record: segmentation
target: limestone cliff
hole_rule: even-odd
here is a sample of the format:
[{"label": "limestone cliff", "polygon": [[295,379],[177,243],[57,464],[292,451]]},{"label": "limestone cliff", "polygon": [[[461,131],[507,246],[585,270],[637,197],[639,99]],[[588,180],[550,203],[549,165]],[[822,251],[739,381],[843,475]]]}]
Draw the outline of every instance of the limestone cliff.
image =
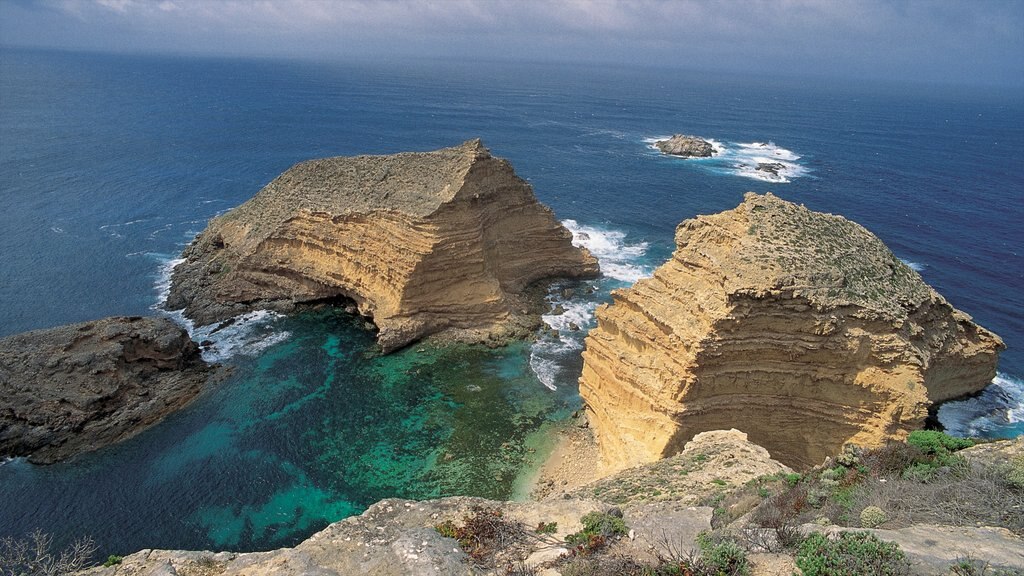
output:
[{"label": "limestone cliff", "polygon": [[166,318],[117,317],[13,335],[0,340],[0,456],[26,456],[35,463],[50,463],[130,437],[186,404],[200,392],[210,370],[200,357],[198,348],[183,329]]},{"label": "limestone cliff", "polygon": [[184,254],[185,261],[175,268],[167,308],[180,309],[199,324],[210,324],[259,307],[288,311],[298,303],[343,297],[354,300],[361,314],[371,317],[380,331],[378,340],[385,350],[396,349],[429,334],[447,330],[462,339],[477,340],[500,337],[522,326],[528,314],[518,296],[531,282],[550,277],[586,277],[598,274],[597,261],[586,251],[571,246],[571,235],[535,197],[529,184],[516,176],[509,162],[491,156],[477,139],[456,147],[424,153],[330,158],[299,163],[279,176],[249,201],[210,222]]},{"label": "limestone cliff", "polygon": [[675,454],[698,432],[733,427],[741,430],[783,464],[801,467],[816,464],[849,442],[871,447],[922,426],[931,404],[982,390],[993,378],[1001,340],[949,304],[866,229],[839,216],[816,213],[773,196],[749,194],[736,209],[683,222],[676,230],[676,252],[652,277],[613,294],[613,304],[598,308],[598,326],[587,337],[580,388],[606,464],[620,469]]}]

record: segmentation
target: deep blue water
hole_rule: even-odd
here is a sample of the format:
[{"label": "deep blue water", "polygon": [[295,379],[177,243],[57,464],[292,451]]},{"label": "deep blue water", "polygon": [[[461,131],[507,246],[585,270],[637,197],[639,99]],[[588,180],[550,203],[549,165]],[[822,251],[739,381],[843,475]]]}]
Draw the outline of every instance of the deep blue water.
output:
[{"label": "deep blue water", "polygon": [[[670,254],[674,227],[686,218],[734,207],[746,190],[765,191],[855,220],[874,232],[954,304],[1007,341],[996,383],[982,398],[946,408],[941,419],[953,432],[1000,436],[1024,434],[1024,243],[1020,236],[1024,207],[1024,93],[942,87],[856,84],[806,79],[719,75],[662,69],[428,62],[346,64],[140,57],[3,50],[0,61],[0,335],[116,314],[153,314],[167,266],[209,218],[244,201],[293,163],[315,157],[434,149],[478,137],[534,185],[537,195],[576,231],[585,231],[608,276],[563,304],[568,313],[547,318],[557,328],[592,323],[592,309],[609,291],[649,272]],[[219,336],[213,356],[235,366],[233,375],[180,413],[130,441],[50,467],[36,467],[19,460],[0,465],[0,535],[41,527],[64,539],[91,533],[107,555],[146,547],[257,550],[292,543],[382,497],[476,494],[502,498],[514,495],[542,451],[549,429],[578,406],[579,333],[500,350],[415,348],[385,359],[368,354],[370,339],[353,318],[324,311],[288,318],[263,315]],[[724,155],[711,161],[685,161],[657,156],[644,140],[675,132],[698,134],[722,144]],[[761,156],[786,160],[791,170],[788,183],[756,180],[735,165]]]}]

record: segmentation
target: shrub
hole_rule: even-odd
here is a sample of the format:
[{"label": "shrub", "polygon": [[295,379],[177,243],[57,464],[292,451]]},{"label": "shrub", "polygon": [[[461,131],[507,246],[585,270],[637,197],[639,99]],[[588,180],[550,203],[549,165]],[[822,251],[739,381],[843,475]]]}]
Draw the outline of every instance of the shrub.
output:
[{"label": "shrub", "polygon": [[1004,478],[1007,483],[1013,487],[1019,489],[1024,489],[1024,455],[1019,455],[1011,460],[1009,464],[1006,468]]},{"label": "shrub", "polygon": [[519,523],[505,519],[500,510],[490,510],[479,507],[474,507],[471,514],[463,517],[464,525],[459,527],[449,520],[435,526],[435,530],[443,536],[455,539],[459,542],[461,548],[476,561],[485,562],[496,552],[512,542],[522,538],[525,532],[523,527]]},{"label": "shrub", "polygon": [[916,447],[927,454],[939,456],[949,454],[973,446],[974,442],[970,439],[954,437],[939,431],[931,430],[918,430],[910,433],[907,439],[907,444]]},{"label": "shrub", "polygon": [[874,528],[885,522],[888,518],[885,512],[880,508],[876,506],[868,506],[862,510],[860,515],[861,527],[866,528]]},{"label": "shrub", "polygon": [[109,555],[102,565],[105,567],[109,567],[121,564],[123,560],[123,556],[113,555]]},{"label": "shrub", "polygon": [[78,538],[68,547],[58,553],[51,550],[53,537],[37,529],[23,539],[8,537],[0,538],[0,574],[6,575],[57,576],[76,572],[85,568],[96,549],[93,539],[86,537]]},{"label": "shrub", "polygon": [[557,522],[540,522],[537,527],[535,531],[539,534],[554,534],[557,530]]},{"label": "shrub", "polygon": [[751,572],[745,551],[733,538],[720,536],[715,533],[702,533],[698,538],[698,544],[701,550],[700,560],[710,569],[710,574],[728,576],[747,576]]},{"label": "shrub", "polygon": [[908,574],[910,565],[900,547],[893,543],[884,542],[868,532],[842,532],[836,537],[832,538],[820,533],[811,534],[800,547],[795,559],[804,576],[861,576],[867,574],[882,576],[900,576]]},{"label": "shrub", "polygon": [[585,554],[593,552],[605,547],[608,543],[609,538],[627,534],[628,530],[622,518],[608,513],[595,511],[587,514],[580,519],[584,529],[578,532],[567,535],[565,539],[566,543],[572,546],[574,554]]}]

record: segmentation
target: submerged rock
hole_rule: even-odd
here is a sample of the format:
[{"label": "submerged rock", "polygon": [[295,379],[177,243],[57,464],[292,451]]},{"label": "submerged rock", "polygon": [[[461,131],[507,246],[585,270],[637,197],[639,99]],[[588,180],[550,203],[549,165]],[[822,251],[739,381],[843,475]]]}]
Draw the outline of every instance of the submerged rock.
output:
[{"label": "submerged rock", "polygon": [[477,139],[456,147],[423,153],[332,158],[302,162],[283,173],[247,202],[212,221],[184,253],[185,260],[175,268],[167,308],[179,310],[202,326],[258,308],[291,311],[300,303],[339,298],[353,299],[360,313],[372,318],[379,331],[378,341],[385,350],[396,349],[428,335],[444,331],[459,340],[492,342],[534,330],[540,317],[524,312],[523,290],[534,281],[555,277],[591,277],[598,274],[597,261],[585,250],[571,245],[572,236],[536,198],[528,183],[516,176],[509,162],[493,157]]},{"label": "submerged rock", "polygon": [[165,318],[116,317],[29,332],[0,339],[0,433],[0,456],[26,456],[34,463],[50,463],[131,437],[189,402],[200,392],[211,370],[202,360],[197,346],[182,328]]},{"label": "submerged rock", "polygon": [[655,142],[655,145],[662,153],[675,156],[688,157],[711,157],[715,151],[712,144],[698,137],[679,134],[675,134],[671,138]]},{"label": "submerged rock", "polygon": [[866,229],[839,216],[817,213],[773,196],[749,194],[736,209],[683,222],[676,230],[676,251],[668,262],[632,288],[613,292],[613,303],[597,309],[598,326],[587,335],[580,389],[605,462],[615,470],[677,454],[697,432],[736,427],[786,465],[802,467],[817,464],[849,442],[872,447],[921,427],[932,404],[977,392],[992,382],[1002,341],[948,303]]},{"label": "submerged rock", "polygon": [[769,162],[767,163],[758,163],[755,169],[757,171],[762,172],[775,178],[780,178],[779,172],[785,168],[785,165],[777,162]]}]

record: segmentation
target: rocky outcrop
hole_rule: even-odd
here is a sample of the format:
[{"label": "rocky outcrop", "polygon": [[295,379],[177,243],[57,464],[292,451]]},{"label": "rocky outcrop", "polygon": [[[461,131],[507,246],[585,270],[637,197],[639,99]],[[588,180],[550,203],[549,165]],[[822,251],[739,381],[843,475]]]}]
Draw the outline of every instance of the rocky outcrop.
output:
[{"label": "rocky outcrop", "polygon": [[[602,503],[591,500],[561,499],[542,502],[502,502],[466,497],[453,497],[419,502],[393,499],[383,500],[373,505],[361,515],[336,522],[294,547],[264,552],[245,553],[144,550],[125,557],[119,565],[91,569],[80,573],[95,576],[129,576],[155,574],[203,574],[227,576],[311,575],[330,576],[456,576],[506,575],[520,562],[537,569],[539,573],[558,575],[560,570],[540,571],[542,566],[555,563],[559,556],[568,553],[564,536],[582,529],[580,518],[587,513],[607,509]],[[666,537],[678,545],[695,548],[698,534],[711,528],[712,508],[673,507],[660,502],[623,507],[620,513],[633,531],[633,538],[622,538],[613,551],[651,561],[653,544]],[[447,521],[462,526],[466,517],[477,514],[478,509],[493,518],[518,525],[521,533],[514,529],[503,531],[492,555],[474,560],[461,550],[457,541],[440,535],[434,527]],[[557,526],[555,534],[538,534],[533,531],[541,522]]]},{"label": "rocky outcrop", "polygon": [[622,505],[627,503],[668,501],[689,506],[696,506],[746,485],[757,478],[793,472],[790,468],[772,459],[767,450],[749,441],[746,434],[733,429],[703,432],[694,436],[679,454],[652,463],[622,471],[589,484],[575,492],[574,496],[597,499],[605,502]]},{"label": "rocky outcrop", "polygon": [[866,229],[839,216],[816,213],[773,196],[749,194],[736,209],[683,222],[676,230],[676,252],[652,277],[613,294],[613,304],[598,308],[598,326],[587,337],[580,388],[605,461],[611,468],[622,468],[674,455],[698,432],[733,427],[741,430],[779,461],[796,468],[816,464],[849,442],[872,447],[922,426],[930,405],[981,390],[993,379],[1001,340],[949,304]]},{"label": "rocky outcrop", "polygon": [[101,320],[24,333],[0,339],[0,396],[4,399],[0,411],[0,456],[26,456],[34,463],[50,463],[130,437],[160,420],[167,414],[185,405],[199,393],[209,373],[209,368],[200,357],[199,350],[182,328],[165,318],[114,317]]},{"label": "rocky outcrop", "polygon": [[758,163],[755,169],[756,171],[761,172],[774,179],[781,179],[779,172],[785,168],[785,165],[775,162],[768,162],[766,163]]},{"label": "rocky outcrop", "polygon": [[698,137],[676,134],[666,140],[656,141],[654,145],[658,149],[665,154],[683,157],[710,157],[714,155],[715,150],[712,144]]},{"label": "rocky outcrop", "polygon": [[443,330],[459,339],[473,341],[501,338],[530,328],[538,321],[520,298],[525,287],[538,280],[553,277],[593,277],[599,272],[596,260],[584,250],[571,245],[571,235],[535,197],[529,184],[516,176],[509,162],[493,157],[477,139],[456,147],[424,153],[330,158],[300,163],[280,175],[249,201],[212,221],[184,253],[184,261],[175,268],[167,308],[184,310],[185,315],[200,324],[210,324],[259,307],[289,312],[299,303],[338,298],[353,299],[361,314],[372,318],[379,330],[378,340],[385,351],[394,349]]}]

